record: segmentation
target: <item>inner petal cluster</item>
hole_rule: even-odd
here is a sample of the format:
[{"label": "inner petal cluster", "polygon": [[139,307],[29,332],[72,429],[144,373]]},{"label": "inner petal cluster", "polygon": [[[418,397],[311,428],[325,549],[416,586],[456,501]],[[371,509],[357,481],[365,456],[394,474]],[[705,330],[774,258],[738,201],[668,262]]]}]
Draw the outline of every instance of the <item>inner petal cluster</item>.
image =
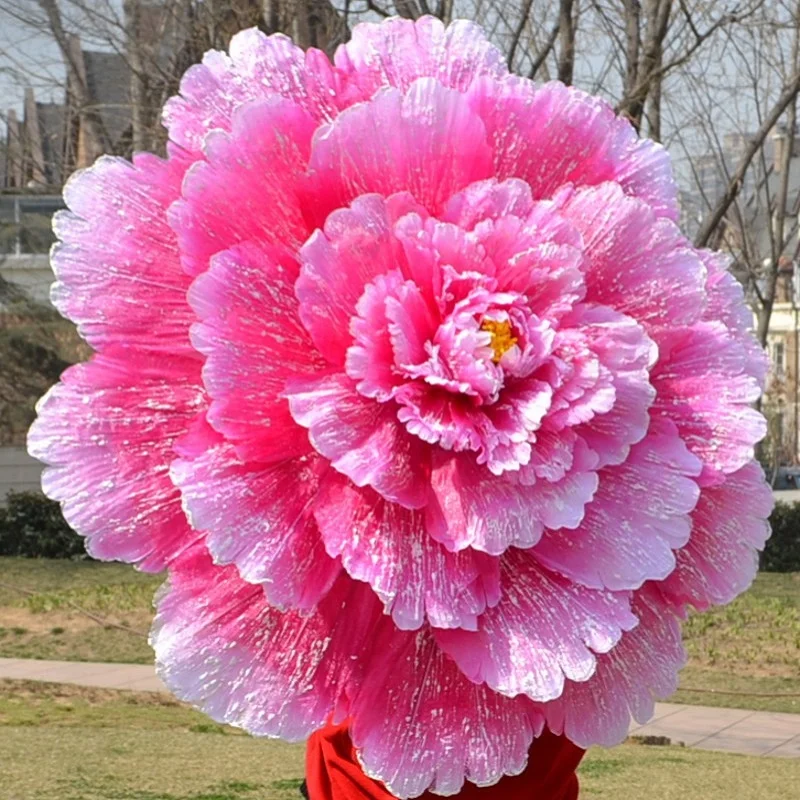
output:
[{"label": "inner petal cluster", "polygon": [[[334,252],[350,278],[365,249],[377,256],[347,324],[351,339],[344,355],[344,370],[360,396],[387,406],[405,430],[425,443],[453,453],[469,453],[495,476],[518,471],[525,485],[553,473],[551,459],[553,447],[571,457],[576,438],[566,432],[612,410],[616,402],[615,373],[628,365],[625,358],[610,359],[599,345],[622,326],[636,328],[645,357],[643,381],[649,366],[651,343],[633,320],[613,313],[597,325],[593,322],[603,308],[584,302],[580,237],[554,204],[532,201],[529,189],[519,181],[479,181],[455,197],[441,220],[430,215],[410,196],[360,197],[348,208],[333,213],[338,223],[315,235],[302,251],[305,263],[297,286],[301,304],[324,267],[318,261]],[[357,288],[334,276],[329,264],[331,276],[324,300],[334,313]],[[495,192],[521,194],[515,214],[499,213],[484,196]],[[563,284],[568,276],[570,292],[553,292],[553,284]],[[572,256],[565,270],[564,247]],[[650,396],[644,392],[641,403],[646,407]]]}]

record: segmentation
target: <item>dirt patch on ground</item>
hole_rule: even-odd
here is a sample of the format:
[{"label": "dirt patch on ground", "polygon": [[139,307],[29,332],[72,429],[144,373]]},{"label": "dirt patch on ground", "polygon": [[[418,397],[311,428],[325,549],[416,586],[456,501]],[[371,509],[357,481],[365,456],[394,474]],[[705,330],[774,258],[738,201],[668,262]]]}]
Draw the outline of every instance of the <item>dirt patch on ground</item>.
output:
[{"label": "dirt patch on ground", "polygon": [[48,633],[55,628],[61,628],[66,631],[77,632],[98,626],[98,622],[78,612],[68,612],[56,611],[45,614],[35,613],[25,608],[5,607],[0,607],[0,628],[12,629],[17,628],[24,628],[27,632],[35,634]]},{"label": "dirt patch on ground", "polygon": [[187,707],[169,694],[162,692],[147,692],[123,691],[102,688],[75,686],[77,685],[32,681],[2,679],[0,683],[0,699],[11,699],[29,701],[72,701],[79,700],[91,705],[96,706],[120,703],[127,705],[162,707]]},{"label": "dirt patch on ground", "polygon": [[0,657],[79,661],[102,661],[122,663],[152,663],[153,654],[148,644],[147,632],[152,621],[152,612],[134,610],[106,615],[94,614],[94,618],[78,612],[61,608],[43,612],[32,611],[23,607],[8,606],[0,608]]}]

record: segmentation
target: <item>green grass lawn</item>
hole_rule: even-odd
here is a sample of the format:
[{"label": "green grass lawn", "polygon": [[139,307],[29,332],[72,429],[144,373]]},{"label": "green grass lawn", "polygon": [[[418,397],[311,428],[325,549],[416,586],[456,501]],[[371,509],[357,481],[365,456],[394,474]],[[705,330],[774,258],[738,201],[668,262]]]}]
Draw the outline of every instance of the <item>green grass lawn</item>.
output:
[{"label": "green grass lawn", "polygon": [[[162,577],[142,574],[127,565],[0,558],[0,657],[35,658],[150,663],[153,657],[145,636],[152,616],[152,596]],[[800,574],[761,574],[752,589],[728,607],[691,617],[684,630],[690,661],[682,676],[682,688],[673,699],[679,702],[800,713]],[[75,608],[85,609],[104,624],[88,618]],[[714,694],[715,690],[742,692],[747,694]],[[22,594],[17,589],[24,589],[33,594]]]},{"label": "green grass lawn", "polygon": [[[303,746],[253,739],[233,729],[216,725],[165,695],[89,689],[44,683],[0,681],[0,798],[19,800],[301,800],[297,790],[303,773]],[[727,800],[794,800],[800,779],[800,760],[764,759],[691,750],[683,748],[627,745],[611,750],[592,750],[581,767],[582,797],[603,800]]]},{"label": "green grass lawn", "polygon": [[127,565],[77,561],[0,558],[0,657],[145,663],[152,662],[152,652],[147,643],[147,634],[153,613],[153,593],[163,580],[162,576],[146,575]]},{"label": "green grass lawn", "polygon": [[[715,694],[711,691],[693,692],[682,689],[673,699],[677,702],[800,713],[800,573],[761,573],[750,590],[728,606],[692,616],[684,629],[684,637],[690,662],[681,675],[681,687],[748,693],[740,695]],[[768,694],[784,695],[780,697],[761,697]]]}]

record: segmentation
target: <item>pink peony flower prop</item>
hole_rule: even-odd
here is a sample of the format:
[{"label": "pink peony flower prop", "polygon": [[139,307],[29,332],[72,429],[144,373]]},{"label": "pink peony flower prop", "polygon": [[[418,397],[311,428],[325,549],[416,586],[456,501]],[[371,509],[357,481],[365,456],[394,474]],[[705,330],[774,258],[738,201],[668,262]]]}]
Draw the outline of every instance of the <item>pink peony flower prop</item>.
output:
[{"label": "pink peony flower prop", "polygon": [[246,31],[188,71],[164,115],[170,138],[169,157],[104,158],[69,181],[56,226],[54,301],[97,352],[90,362],[71,368],[42,402],[30,436],[30,451],[48,464],[43,485],[97,558],[126,560],[150,571],[169,570],[152,636],[161,675],[176,695],[253,734],[301,740],[331,718],[348,719],[365,769],[400,797],[457,793],[465,779],[484,786],[523,769],[531,742],[546,726],[583,746],[616,743],[674,689],[683,659],[679,623],[687,608],[728,602],[753,580],[772,500],[752,453],[765,425],[751,405],[760,393],[766,362],[748,331],[750,318],[723,256],[694,249],[677,228],[676,190],[665,150],[637,136],[604,102],[557,83],[538,85],[508,74],[503,59],[474,24],[426,19],[359,26],[331,63],[319,52],[298,50],[287,38]]}]

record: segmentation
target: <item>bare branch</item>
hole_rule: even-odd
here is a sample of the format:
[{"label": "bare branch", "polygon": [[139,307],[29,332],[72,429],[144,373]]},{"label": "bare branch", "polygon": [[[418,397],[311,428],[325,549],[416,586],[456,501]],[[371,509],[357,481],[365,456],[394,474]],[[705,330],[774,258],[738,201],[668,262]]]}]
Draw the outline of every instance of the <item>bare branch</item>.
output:
[{"label": "bare branch", "polygon": [[523,32],[528,22],[533,0],[524,0],[517,26],[513,35],[507,59],[508,69],[513,71],[514,58]]},{"label": "bare branch", "polygon": [[546,41],[541,50],[534,59],[528,74],[529,79],[533,79],[553,49],[560,30],[560,25],[556,24],[552,29]]},{"label": "bare branch", "polygon": [[740,191],[745,175],[753,159],[759,151],[771,130],[792,102],[796,99],[800,89],[800,72],[797,72],[787,84],[779,98],[751,140],[736,169],[730,180],[723,196],[719,201],[714,209],[704,222],[695,240],[696,246],[702,247],[706,246],[712,234],[724,217],[728,209]]},{"label": "bare branch", "polygon": [[378,14],[383,17],[387,18],[392,15],[390,12],[381,7],[377,6],[373,0],[366,0],[366,6],[368,10]]}]

